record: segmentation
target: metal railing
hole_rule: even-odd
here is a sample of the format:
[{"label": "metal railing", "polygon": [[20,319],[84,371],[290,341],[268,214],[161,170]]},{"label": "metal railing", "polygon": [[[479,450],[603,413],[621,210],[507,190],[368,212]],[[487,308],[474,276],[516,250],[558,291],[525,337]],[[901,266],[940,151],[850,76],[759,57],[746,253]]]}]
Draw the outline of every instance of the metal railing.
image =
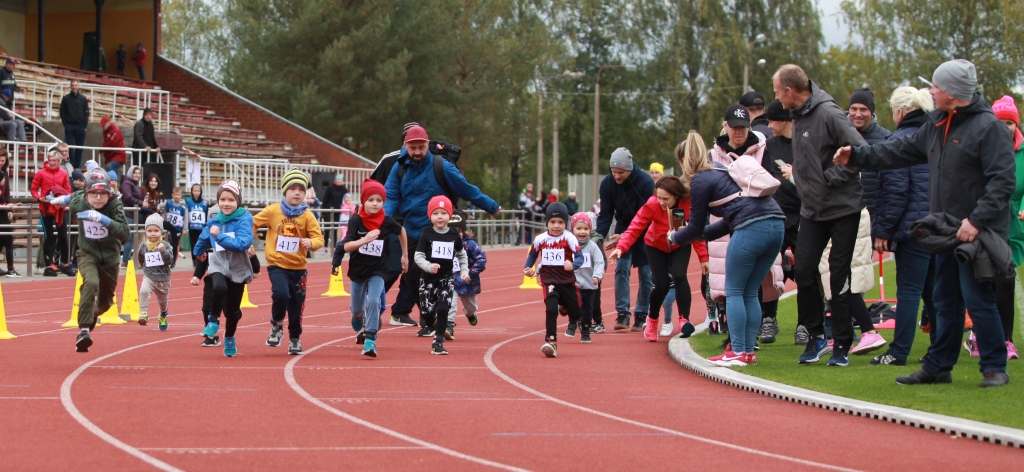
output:
[{"label": "metal railing", "polygon": [[[8,150],[8,161],[10,171],[8,177],[10,184],[12,198],[31,198],[30,188],[32,176],[45,165],[47,150],[58,143],[50,142],[21,142],[0,140],[0,145]],[[79,149],[84,150],[82,161],[95,160],[102,166],[105,161],[102,155],[102,151],[123,151],[127,153],[126,164],[131,165],[138,165],[146,152],[137,149],[81,146],[69,146],[70,150]]]},{"label": "metal railing", "polygon": [[[171,92],[165,90],[147,89],[95,84],[80,82],[80,90],[91,100],[92,118],[98,119],[105,114],[117,119],[118,107],[130,109],[129,115],[121,115],[131,122],[140,118],[143,109],[151,108],[155,114],[154,125],[158,131],[169,132],[170,126]],[[70,82],[59,82],[55,84],[35,81],[18,81],[18,86],[23,89],[21,98],[16,98],[32,104],[32,117],[44,120],[54,120],[59,119],[60,100],[70,91]],[[97,95],[106,95],[113,104],[109,109],[104,106],[98,106]],[[135,100],[133,105],[128,105],[117,102],[119,97]],[[41,111],[45,114],[40,117],[40,104],[44,105]],[[29,90],[32,94],[25,94]],[[46,98],[40,100],[41,95]]]},{"label": "metal railing", "polygon": [[[359,186],[363,180],[371,175],[373,169],[337,167],[324,165],[294,164],[284,159],[245,159],[196,157],[192,155],[183,155],[179,153],[177,170],[183,175],[179,180],[189,187],[196,182],[202,185],[204,195],[212,195],[222,180],[229,179],[234,180],[240,184],[244,202],[264,205],[280,201],[281,197],[280,179],[288,170],[299,169],[311,175],[315,172],[326,172],[343,175],[354,200],[358,202]],[[194,161],[182,167],[181,162],[183,158]],[[217,174],[217,179],[206,178]]]}]

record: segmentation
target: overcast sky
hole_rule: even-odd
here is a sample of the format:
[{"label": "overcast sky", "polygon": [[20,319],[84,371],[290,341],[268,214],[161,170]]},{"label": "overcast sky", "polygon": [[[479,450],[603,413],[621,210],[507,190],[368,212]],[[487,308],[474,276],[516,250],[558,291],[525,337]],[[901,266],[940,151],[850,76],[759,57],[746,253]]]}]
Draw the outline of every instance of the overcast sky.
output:
[{"label": "overcast sky", "polygon": [[845,43],[848,35],[848,29],[846,25],[839,20],[840,4],[842,0],[817,0],[818,6],[821,13],[821,21],[824,38],[827,46],[838,45]]}]

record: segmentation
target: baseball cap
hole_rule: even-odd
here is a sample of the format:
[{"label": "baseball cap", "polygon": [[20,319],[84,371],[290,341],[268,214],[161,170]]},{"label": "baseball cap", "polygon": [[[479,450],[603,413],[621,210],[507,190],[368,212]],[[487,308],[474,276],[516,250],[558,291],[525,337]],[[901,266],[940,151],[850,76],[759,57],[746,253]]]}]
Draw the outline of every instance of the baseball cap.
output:
[{"label": "baseball cap", "polygon": [[749,112],[745,106],[740,104],[735,104],[726,109],[725,120],[730,127],[745,127],[749,128],[751,125],[749,116]]},{"label": "baseball cap", "polygon": [[743,95],[738,103],[746,107],[765,107],[765,99],[763,95],[757,92],[752,91]]}]

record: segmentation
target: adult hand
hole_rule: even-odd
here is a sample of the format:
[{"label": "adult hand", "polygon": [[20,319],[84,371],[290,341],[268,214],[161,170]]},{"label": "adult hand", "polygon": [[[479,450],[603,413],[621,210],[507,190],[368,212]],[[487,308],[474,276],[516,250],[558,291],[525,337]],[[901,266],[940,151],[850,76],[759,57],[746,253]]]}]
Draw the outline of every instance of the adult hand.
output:
[{"label": "adult hand", "polygon": [[605,244],[605,250],[611,250],[615,248],[618,242],[621,238],[621,237],[622,236],[617,234],[610,237]]},{"label": "adult hand", "polygon": [[197,277],[193,276],[190,281],[191,285],[195,285],[193,286],[199,285],[200,281],[201,280]]},{"label": "adult hand", "polygon": [[441,265],[435,263],[430,265],[430,270],[428,271],[432,274],[437,274]]},{"label": "adult hand", "polygon": [[194,257],[196,260],[202,262],[206,261],[207,257],[207,256],[205,253]]},{"label": "adult hand", "polygon": [[613,264],[615,264],[617,259],[622,255],[621,251],[618,249],[614,249],[608,256],[608,260]]},{"label": "adult hand", "polygon": [[702,274],[705,275],[709,274],[709,263],[707,262],[701,262],[700,264],[701,266]]},{"label": "adult hand", "polygon": [[1018,214],[1018,219],[1022,221],[1024,221],[1024,210],[1021,210]]},{"label": "adult hand", "polygon": [[962,242],[973,242],[980,231],[974,227],[970,222],[969,219],[966,218],[962,220],[962,224],[960,228],[957,233],[957,239]]},{"label": "adult hand", "polygon": [[850,157],[852,153],[852,146],[844,146],[839,148],[836,152],[834,156],[833,161],[835,165],[847,165]]},{"label": "adult hand", "polygon": [[402,273],[404,274],[408,272],[409,262],[408,256],[404,254],[403,254],[401,259]]},{"label": "adult hand", "polygon": [[145,151],[150,151],[152,150],[150,146],[146,146],[145,149]]},{"label": "adult hand", "polygon": [[563,266],[566,271],[573,271],[573,265],[572,261],[568,261],[568,260],[564,262]]},{"label": "adult hand", "polygon": [[312,243],[311,245],[311,240],[308,238],[303,238],[301,240],[300,238],[300,243],[304,249],[311,249]]},{"label": "adult hand", "polygon": [[523,273],[528,277],[534,277],[536,274],[535,270],[531,267],[528,267],[524,269]]},{"label": "adult hand", "polygon": [[876,238],[874,248],[879,254],[884,253],[888,251],[889,245],[888,240],[881,238]]},{"label": "adult hand", "polygon": [[209,230],[209,232],[210,236],[215,237],[219,236],[220,231],[218,226],[211,226]]},{"label": "adult hand", "polygon": [[792,179],[793,173],[793,168],[790,164],[785,166],[780,166],[780,169],[784,178],[788,180]]},{"label": "adult hand", "polygon": [[[491,213],[491,216],[496,217],[499,215],[503,207],[499,206],[498,210],[493,213]],[[471,218],[472,220],[472,217]]]},{"label": "adult hand", "polygon": [[339,266],[333,266],[332,268],[331,275],[333,276],[337,276],[339,273]]}]

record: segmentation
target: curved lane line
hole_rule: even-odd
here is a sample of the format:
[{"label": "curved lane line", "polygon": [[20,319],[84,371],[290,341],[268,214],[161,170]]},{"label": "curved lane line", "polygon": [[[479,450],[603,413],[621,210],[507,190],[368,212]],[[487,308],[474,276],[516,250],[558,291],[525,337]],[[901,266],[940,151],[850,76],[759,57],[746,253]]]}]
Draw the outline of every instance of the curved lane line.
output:
[{"label": "curved lane line", "polygon": [[856,470],[773,453],[686,433],[626,418],[621,417],[568,402],[543,393],[517,381],[501,371],[493,362],[493,354],[504,345],[517,340],[543,333],[543,329],[505,340],[491,347],[484,355],[484,361],[490,371],[506,382],[524,391],[539,397],[564,406],[588,413],[624,423],[690,439],[712,445],[734,450],[804,465],[832,470],[848,472],[856,472]]}]

